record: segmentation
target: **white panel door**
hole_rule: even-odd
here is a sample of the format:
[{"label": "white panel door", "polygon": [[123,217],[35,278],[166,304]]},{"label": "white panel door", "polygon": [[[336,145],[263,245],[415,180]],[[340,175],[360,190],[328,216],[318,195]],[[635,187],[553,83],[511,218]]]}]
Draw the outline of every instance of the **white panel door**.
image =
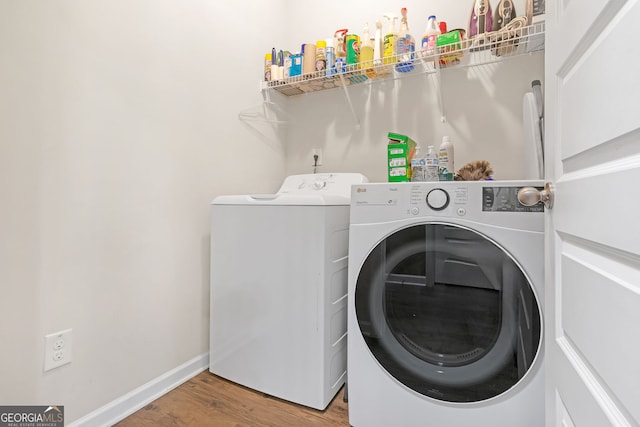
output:
[{"label": "white panel door", "polygon": [[546,176],[555,186],[555,205],[547,213],[546,318],[547,380],[547,426],[640,426],[640,215],[640,45],[637,40],[640,6],[638,0],[558,0],[547,2],[546,85]]}]

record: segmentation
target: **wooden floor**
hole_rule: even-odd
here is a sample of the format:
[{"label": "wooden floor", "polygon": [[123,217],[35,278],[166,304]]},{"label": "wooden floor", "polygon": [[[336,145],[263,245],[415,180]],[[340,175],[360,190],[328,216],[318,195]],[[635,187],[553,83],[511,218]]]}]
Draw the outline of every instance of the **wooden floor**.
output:
[{"label": "wooden floor", "polygon": [[117,427],[212,426],[219,427],[264,426],[349,426],[347,405],[343,400],[344,389],[339,392],[325,411],[319,411],[272,397],[236,384],[205,371],[116,424]]}]

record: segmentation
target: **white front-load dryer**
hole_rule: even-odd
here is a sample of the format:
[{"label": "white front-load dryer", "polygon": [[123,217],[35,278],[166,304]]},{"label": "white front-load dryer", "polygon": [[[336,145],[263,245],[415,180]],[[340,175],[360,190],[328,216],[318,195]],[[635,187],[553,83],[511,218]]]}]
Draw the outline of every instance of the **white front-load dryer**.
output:
[{"label": "white front-load dryer", "polygon": [[543,269],[544,213],[541,205],[526,208],[517,201],[517,191],[524,186],[542,187],[539,181],[446,182],[361,184],[353,186],[351,200],[348,281],[348,383],[350,424],[356,427],[423,426],[540,427],[544,425],[543,298]]}]

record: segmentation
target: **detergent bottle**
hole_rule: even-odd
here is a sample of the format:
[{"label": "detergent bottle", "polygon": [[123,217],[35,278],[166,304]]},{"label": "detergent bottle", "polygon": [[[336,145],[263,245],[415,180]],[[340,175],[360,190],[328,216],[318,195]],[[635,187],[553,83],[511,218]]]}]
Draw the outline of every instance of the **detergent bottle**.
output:
[{"label": "detergent bottle", "polygon": [[443,136],[441,146],[440,144],[438,155],[438,160],[439,174],[440,180],[453,180],[455,175],[454,158],[454,148],[449,136]]},{"label": "detergent bottle", "polygon": [[428,17],[427,25],[424,33],[422,37],[421,46],[421,56],[424,58],[432,56],[435,54],[437,37],[440,33],[439,27],[437,23],[435,14]]},{"label": "detergent bottle", "polygon": [[407,7],[402,7],[401,12],[402,17],[401,20],[400,30],[398,33],[396,47],[399,65],[396,65],[396,70],[400,72],[409,72],[414,69],[413,58],[414,60],[415,40],[409,31],[409,27],[407,17]]}]

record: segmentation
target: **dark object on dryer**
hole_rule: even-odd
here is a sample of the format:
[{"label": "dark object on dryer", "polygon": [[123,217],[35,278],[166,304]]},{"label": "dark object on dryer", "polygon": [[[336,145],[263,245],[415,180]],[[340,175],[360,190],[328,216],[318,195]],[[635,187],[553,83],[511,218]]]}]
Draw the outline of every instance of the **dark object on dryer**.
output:
[{"label": "dark object on dryer", "polygon": [[493,179],[491,177],[493,170],[489,162],[485,160],[478,160],[467,163],[457,171],[455,178],[456,181],[473,181]]}]

